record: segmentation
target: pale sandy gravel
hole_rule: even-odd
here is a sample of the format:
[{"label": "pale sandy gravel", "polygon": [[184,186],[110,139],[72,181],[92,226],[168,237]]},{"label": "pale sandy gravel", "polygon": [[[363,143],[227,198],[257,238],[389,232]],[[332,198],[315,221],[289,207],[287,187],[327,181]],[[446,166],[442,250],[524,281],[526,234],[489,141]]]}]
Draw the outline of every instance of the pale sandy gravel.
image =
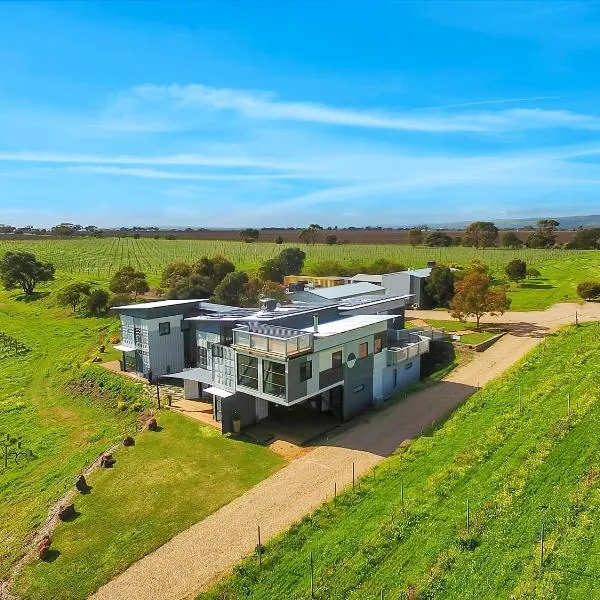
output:
[{"label": "pale sandy gravel", "polygon": [[[543,339],[544,334],[574,320],[574,313],[577,309],[582,320],[600,319],[600,305],[583,305],[563,304],[546,311],[506,314],[493,320],[518,325],[489,349],[455,371],[440,384],[414,394],[383,411],[370,414],[344,433],[326,441],[215,513],[177,536],[163,546],[139,561],[103,587],[93,596],[92,600],[178,600],[192,597],[230,571],[239,560],[255,550],[259,524],[263,542],[283,531],[332,496],[335,482],[338,490],[351,484],[353,462],[357,476],[366,472],[394,451],[403,441],[414,437],[460,404],[477,389],[504,372]],[[426,311],[412,311],[415,317],[430,316]],[[444,318],[445,313],[431,312],[431,317]]]}]

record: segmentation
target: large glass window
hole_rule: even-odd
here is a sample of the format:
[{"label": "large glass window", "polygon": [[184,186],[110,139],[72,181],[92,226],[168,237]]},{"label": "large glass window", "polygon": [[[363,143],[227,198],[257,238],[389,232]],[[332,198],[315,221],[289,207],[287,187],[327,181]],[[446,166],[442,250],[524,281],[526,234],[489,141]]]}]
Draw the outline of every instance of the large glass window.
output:
[{"label": "large glass window", "polygon": [[198,350],[198,366],[205,369],[208,368],[208,349],[205,347],[199,347]]},{"label": "large glass window", "polygon": [[258,358],[245,355],[238,354],[237,361],[237,380],[238,384],[247,387],[258,389]]},{"label": "large glass window", "polygon": [[275,362],[266,360],[263,360],[263,389],[264,393],[273,395],[284,398],[286,397],[286,385],[285,364]]}]

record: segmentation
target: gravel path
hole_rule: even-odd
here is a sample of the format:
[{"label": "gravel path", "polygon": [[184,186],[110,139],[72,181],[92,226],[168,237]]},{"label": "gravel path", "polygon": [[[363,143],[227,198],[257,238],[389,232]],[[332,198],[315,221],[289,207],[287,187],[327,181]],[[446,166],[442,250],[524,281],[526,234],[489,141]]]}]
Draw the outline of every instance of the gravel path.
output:
[{"label": "gravel path", "polygon": [[[579,306],[565,303],[543,312],[511,313],[495,318],[496,322],[512,323],[511,331],[489,349],[455,371],[440,384],[414,394],[383,411],[369,414],[344,433],[323,441],[321,445],[289,465],[215,513],[174,538],[169,542],[133,565],[93,595],[93,600],[176,600],[194,597],[195,593],[205,589],[229,571],[243,557],[254,551],[257,541],[257,526],[261,527],[262,540],[266,541],[286,529],[333,495],[335,482],[339,490],[351,484],[353,462],[357,476],[365,473],[394,451],[403,441],[417,436],[434,422],[442,418],[459,405],[480,386],[500,375],[543,339],[548,332],[574,320],[575,308],[584,321],[600,317],[600,305]],[[442,319],[449,316],[442,312],[412,311],[410,316]]]}]

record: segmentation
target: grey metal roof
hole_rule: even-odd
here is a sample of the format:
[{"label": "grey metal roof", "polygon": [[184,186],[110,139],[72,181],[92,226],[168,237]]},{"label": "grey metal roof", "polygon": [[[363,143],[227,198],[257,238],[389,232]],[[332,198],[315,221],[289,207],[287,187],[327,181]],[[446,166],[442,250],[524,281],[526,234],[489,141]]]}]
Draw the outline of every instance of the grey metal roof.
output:
[{"label": "grey metal roof", "polygon": [[368,295],[346,298],[339,300],[338,303],[341,309],[350,307],[354,308],[362,306],[383,303],[398,300],[404,300],[406,301],[415,294],[400,295],[384,294],[382,295]]},{"label": "grey metal roof", "polygon": [[375,284],[367,282],[358,282],[327,288],[316,288],[309,290],[312,293],[327,299],[340,299],[377,292],[384,294],[384,288]]}]

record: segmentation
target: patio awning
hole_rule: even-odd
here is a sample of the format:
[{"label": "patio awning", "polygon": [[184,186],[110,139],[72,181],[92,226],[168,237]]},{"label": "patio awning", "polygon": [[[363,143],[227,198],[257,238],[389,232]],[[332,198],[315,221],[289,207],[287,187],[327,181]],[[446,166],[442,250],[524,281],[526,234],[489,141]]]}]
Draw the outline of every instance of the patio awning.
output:
[{"label": "patio awning", "polygon": [[125,344],[116,344],[118,345],[112,345],[115,350],[126,352],[133,351],[135,351],[137,347]]},{"label": "patio awning", "polygon": [[234,392],[230,392],[214,387],[209,387],[202,391],[211,394],[223,398],[231,397],[230,396],[234,395]]},{"label": "patio awning", "polygon": [[165,374],[161,376],[164,377],[180,379],[202,383],[209,384],[212,382],[212,372],[206,369],[197,367],[198,368],[190,368],[180,372],[169,374]]}]

